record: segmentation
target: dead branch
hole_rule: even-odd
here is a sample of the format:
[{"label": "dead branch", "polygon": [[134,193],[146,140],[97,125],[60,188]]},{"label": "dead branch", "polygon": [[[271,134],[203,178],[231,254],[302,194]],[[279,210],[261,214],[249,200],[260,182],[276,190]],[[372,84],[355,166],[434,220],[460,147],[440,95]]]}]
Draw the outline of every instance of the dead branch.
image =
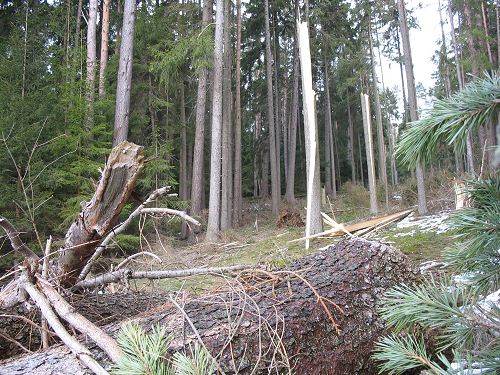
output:
[{"label": "dead branch", "polygon": [[99,363],[93,359],[89,350],[68,333],[55,314],[52,309],[50,303],[47,299],[35,286],[28,278],[27,272],[23,272],[19,283],[37,305],[49,324],[58,336],[63,342],[73,353],[77,358],[96,374],[101,375],[109,375],[107,371],[103,369]]},{"label": "dead branch", "polygon": [[[42,278],[47,279],[49,271],[49,255],[51,251],[52,239],[51,235],[47,240],[44,255],[42,267]],[[49,337],[47,331],[48,325],[46,320],[42,315],[41,324],[44,329],[41,334],[43,348],[46,349],[49,347]]]},{"label": "dead branch", "polygon": [[110,232],[98,247],[83,269],[78,278],[78,282],[83,281],[87,275],[89,273],[93,263],[99,258],[115,236],[125,231],[136,217],[144,213],[167,215],[173,215],[178,216],[189,222],[193,223],[195,225],[199,227],[200,223],[182,211],[178,211],[165,208],[145,208],[146,205],[152,202],[162,195],[166,194],[170,187],[168,186],[156,190],[150,194],[147,200],[135,209],[124,222],[120,224]]},{"label": "dead branch", "polygon": [[115,269],[116,270],[120,269],[134,259],[142,255],[146,255],[151,257],[158,261],[158,263],[162,263],[162,259],[155,254],[147,251],[143,251],[138,253],[137,253],[130,256],[124,260],[120,263],[118,265]]},{"label": "dead branch", "polygon": [[2,227],[6,233],[11,243],[13,249],[21,254],[28,259],[32,259],[37,261],[39,259],[37,255],[20,239],[19,234],[20,234],[12,224],[4,217],[0,215],[0,227]]},{"label": "dead branch", "polygon": [[198,268],[180,270],[146,271],[134,271],[124,268],[103,274],[91,279],[78,282],[71,290],[74,291],[84,289],[93,288],[111,283],[118,282],[122,280],[137,279],[156,279],[175,278],[206,274],[222,274],[237,271],[255,268],[255,265],[233,265],[235,266]]},{"label": "dead branch", "polygon": [[74,308],[45,280],[42,278],[38,277],[38,285],[50,302],[60,317],[69,323],[70,325],[89,337],[109,356],[112,361],[116,363],[122,352],[115,339],[114,339],[82,315],[76,312]]}]

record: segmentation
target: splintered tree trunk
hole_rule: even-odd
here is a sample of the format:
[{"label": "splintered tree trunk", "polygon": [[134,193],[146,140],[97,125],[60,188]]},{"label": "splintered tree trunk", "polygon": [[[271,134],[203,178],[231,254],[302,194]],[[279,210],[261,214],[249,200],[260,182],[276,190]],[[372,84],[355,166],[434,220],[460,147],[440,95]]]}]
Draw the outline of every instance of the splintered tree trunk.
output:
[{"label": "splintered tree trunk", "polygon": [[82,269],[95,250],[98,243],[113,227],[117,223],[120,213],[132,191],[143,165],[144,160],[143,148],[128,142],[124,142],[112,150],[105,167],[95,193],[90,202],[83,202],[81,212],[66,234],[64,246],[61,250],[57,272],[60,281],[63,286],[69,286],[73,285]]},{"label": "splintered tree trunk", "polygon": [[[410,116],[410,121],[418,121],[417,102],[416,91],[413,68],[411,49],[406,12],[405,7],[404,0],[398,0],[399,18],[405,62],[406,75],[408,90],[408,97]],[[422,165],[418,164],[416,168],[418,204],[418,211],[421,216],[427,213],[427,209],[424,180],[424,174]]]},{"label": "splintered tree trunk", "polygon": [[221,149],[222,127],[222,90],[223,58],[223,47],[224,7],[223,0],[217,1],[216,17],[216,21],[214,45],[214,62],[213,69],[214,73],[213,86],[212,113],[211,163],[209,202],[209,211],[206,237],[206,241],[213,242],[217,240],[220,229],[220,189],[221,167]]},{"label": "splintered tree trunk", "polygon": [[116,97],[115,118],[113,140],[113,147],[127,139],[128,132],[130,109],[130,98],[132,77],[133,55],[133,46],[136,6],[136,0],[125,0],[121,43]]},{"label": "splintered tree trunk", "polygon": [[108,58],[108,50],[110,19],[110,0],[103,0],[102,8],[102,26],[101,41],[100,64],[99,87],[98,89],[99,97],[103,97],[105,94],[105,74]]},{"label": "splintered tree trunk", "polygon": [[[203,68],[200,72],[198,82],[196,109],[195,142],[194,146],[191,200],[191,214],[196,216],[201,213],[203,206],[203,187],[204,183],[203,174],[205,131],[205,116],[208,74],[208,68]],[[212,19],[212,10],[213,4],[212,0],[205,0],[203,6],[202,27],[205,28]]]},{"label": "splintered tree trunk", "polygon": [[[343,241],[334,246],[298,260],[278,273],[274,279],[269,279],[266,273],[257,271],[239,279],[243,286],[234,284],[213,294],[208,294],[182,302],[182,310],[170,303],[133,320],[148,331],[159,323],[175,335],[169,351],[187,350],[198,340],[183,314],[188,316],[204,344],[227,374],[274,373],[286,373],[289,367],[297,375],[307,374],[364,375],[377,374],[377,368],[370,358],[375,343],[384,332],[384,324],[377,311],[385,292],[398,283],[415,281],[415,272],[404,254],[385,244],[358,239],[351,241]],[[43,352],[31,354],[0,365],[0,373],[7,374],[87,373],[77,359],[60,345]],[[115,337],[122,323],[105,326],[105,330]],[[104,365],[109,364],[104,354],[96,349],[96,358]],[[338,331],[332,322],[331,318],[338,324]]]},{"label": "splintered tree trunk", "polygon": [[86,120],[86,127],[89,131],[93,124],[93,106],[95,94],[95,81],[96,59],[96,52],[97,8],[97,0],[90,0],[89,5],[89,11],[87,33],[87,57],[86,94],[87,109]]},{"label": "splintered tree trunk", "polygon": [[361,93],[361,104],[363,117],[364,133],[365,144],[367,165],[368,175],[368,182],[370,197],[370,211],[373,215],[378,213],[378,206],[376,192],[375,169],[375,165],[373,151],[372,128],[371,123],[371,119],[370,104],[368,95]]},{"label": "splintered tree trunk", "polygon": [[269,135],[269,142],[271,173],[271,184],[272,212],[274,216],[277,216],[279,212],[280,194],[279,180],[278,176],[279,170],[276,148],[276,131],[274,117],[275,115],[273,97],[273,76],[270,32],[269,17],[269,1],[265,0],[265,21],[266,59],[266,70],[267,92],[267,116]]}]

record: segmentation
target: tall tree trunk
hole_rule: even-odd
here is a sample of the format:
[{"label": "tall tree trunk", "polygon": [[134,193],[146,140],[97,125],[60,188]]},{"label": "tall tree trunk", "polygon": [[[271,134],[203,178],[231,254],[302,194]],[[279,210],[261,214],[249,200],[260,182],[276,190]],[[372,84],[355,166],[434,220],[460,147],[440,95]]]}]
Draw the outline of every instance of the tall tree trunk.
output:
[{"label": "tall tree trunk", "polygon": [[299,81],[299,61],[297,41],[297,33],[295,36],[294,56],[293,73],[292,95],[290,129],[288,143],[288,169],[286,185],[286,199],[289,205],[293,205],[295,202],[294,190],[295,180],[296,147],[298,119]]},{"label": "tall tree trunk", "polygon": [[221,204],[221,221],[220,225],[222,231],[228,229],[232,226],[232,190],[233,186],[232,181],[232,144],[231,140],[232,130],[232,98],[231,81],[232,77],[231,30],[230,20],[231,6],[230,0],[225,0],[224,25],[224,31],[223,35],[224,41],[224,59],[223,82],[223,121],[222,144],[222,171]]},{"label": "tall tree trunk", "polygon": [[274,114],[275,116],[273,98],[273,78],[271,44],[269,18],[269,0],[265,0],[265,29],[266,51],[266,70],[267,92],[267,115],[269,135],[269,141],[271,172],[272,207],[272,212],[274,216],[277,216],[279,212],[280,194],[278,174],[279,169],[277,164],[276,141],[276,136]]},{"label": "tall tree trunk", "polygon": [[77,10],[76,21],[75,35],[74,46],[76,49],[79,48],[80,42],[81,22],[83,0],[78,0]]},{"label": "tall tree trunk", "polygon": [[405,86],[405,82],[403,70],[403,58],[401,50],[400,39],[400,34],[399,32],[396,38],[398,54],[398,58],[400,71],[401,86],[402,88],[403,104],[404,108],[403,109],[403,124],[401,125],[405,125],[408,121],[409,116],[408,109],[408,103],[406,91]]},{"label": "tall tree trunk", "polygon": [[87,69],[86,82],[86,100],[87,104],[86,125],[87,130],[90,130],[93,124],[93,106],[95,94],[95,82],[96,60],[96,43],[97,21],[97,0],[89,0],[89,11],[87,31],[87,56],[86,65]]},{"label": "tall tree trunk", "polygon": [[[315,92],[312,87],[312,76],[308,22],[304,22],[298,25],[299,48],[301,68],[304,122],[305,126],[306,161],[307,177],[307,208],[306,231],[306,236],[318,233],[322,231],[322,224],[320,211],[321,207],[321,193],[318,138],[316,121]],[[309,241],[306,239],[306,248],[309,248]]]},{"label": "tall tree trunk", "polygon": [[105,96],[105,74],[108,58],[109,36],[110,18],[110,0],[103,0],[102,8],[102,27],[101,40],[100,63],[99,88],[98,90],[100,98]]},{"label": "tall tree trunk", "polygon": [[358,130],[357,138],[358,142],[359,160],[360,174],[361,178],[361,182],[362,186],[365,186],[364,173],[362,155],[362,148],[361,137],[359,132]]},{"label": "tall tree trunk", "polygon": [[[261,190],[260,194],[262,198],[269,198],[269,182],[270,178],[269,173],[270,165],[270,158],[269,145],[263,142],[262,142],[261,146],[263,147],[262,154],[262,159],[261,182]],[[266,142],[269,142],[268,139],[265,139]]]},{"label": "tall tree trunk", "polygon": [[262,190],[261,185],[262,180],[261,175],[258,174],[261,169],[261,165],[263,157],[262,149],[260,139],[260,135],[262,126],[261,121],[261,113],[259,112],[255,113],[254,135],[254,196],[255,198],[260,196]]},{"label": "tall tree trunk", "polygon": [[[195,216],[200,214],[203,208],[203,190],[204,180],[203,175],[204,153],[205,129],[205,116],[208,72],[208,68],[203,68],[200,72],[198,80],[198,84],[196,108],[195,138],[194,149],[191,198],[191,214]],[[207,32],[205,29],[212,19],[213,0],[203,0],[202,31]]]},{"label": "tall tree trunk", "polygon": [[378,213],[378,207],[376,190],[375,169],[375,165],[373,149],[373,142],[372,133],[371,118],[370,103],[368,95],[361,93],[361,103],[363,118],[364,133],[366,157],[367,161],[368,178],[368,182],[370,197],[370,211],[373,215]]},{"label": "tall tree trunk", "polygon": [[[179,170],[179,196],[180,200],[184,201],[188,201],[188,190],[187,157],[187,146],[186,125],[185,102],[184,82],[179,83],[179,100],[180,122],[180,134],[181,142],[180,147]],[[184,220],[181,225],[181,238],[187,238],[187,225]]]},{"label": "tall tree trunk", "polygon": [[217,1],[216,16],[216,21],[214,45],[214,61],[213,68],[214,72],[212,106],[212,126],[211,149],[211,160],[209,206],[209,211],[206,238],[206,241],[213,242],[217,240],[220,229],[220,205],[221,163],[222,113],[222,96],[223,54],[224,8],[222,0]]},{"label": "tall tree trunk", "polygon": [[377,136],[378,146],[378,163],[379,181],[384,185],[385,193],[386,209],[389,209],[389,199],[386,160],[386,153],[383,128],[381,106],[378,88],[378,80],[376,70],[375,60],[373,51],[373,47],[371,25],[371,21],[369,18],[368,22],[369,28],[368,26],[369,47],[372,72],[372,90],[374,95],[376,110]]},{"label": "tall tree trunk", "polygon": [[275,126],[276,132],[275,136],[276,140],[276,154],[277,178],[278,194],[281,200],[281,118],[280,95],[279,97],[280,90],[279,79],[278,81],[280,64],[279,53],[279,38],[276,33],[277,23],[277,14],[276,9],[274,9],[273,16],[273,59],[273,64],[274,80],[275,84],[273,88],[275,93],[275,101],[274,105],[276,114],[275,121]]},{"label": "tall tree trunk", "polygon": [[126,140],[128,135],[129,118],[130,110],[130,101],[132,74],[133,58],[133,47],[135,22],[136,4],[136,0],[125,0],[124,5],[122,35],[120,50],[120,55],[116,96],[115,121],[113,139],[113,146],[114,146]]},{"label": "tall tree trunk", "polygon": [[241,142],[241,70],[241,0],[236,0],[237,22],[236,58],[235,77],[235,112],[236,110],[234,131],[234,200],[233,223],[235,227],[240,225],[242,217],[242,187]]},{"label": "tall tree trunk", "polygon": [[356,183],[356,171],[355,152],[355,148],[354,131],[352,117],[351,112],[350,99],[349,92],[347,92],[347,101],[348,123],[348,136],[350,145],[349,149],[349,153],[351,166],[351,179],[352,183]]},{"label": "tall tree trunk", "polygon": [[[325,186],[328,187],[328,193],[335,199],[337,194],[336,187],[336,168],[334,151],[333,134],[331,112],[331,104],[329,83],[328,64],[326,53],[326,49],[325,48],[324,61],[325,97],[325,159],[326,163],[325,167],[326,175],[329,180]],[[324,43],[325,47],[326,43]]]},{"label": "tall tree trunk", "polygon": [[[410,114],[410,121],[418,121],[417,103],[416,90],[414,77],[410,41],[404,0],[398,0],[398,5],[400,26],[402,37],[407,83]],[[427,213],[427,208],[425,190],[423,168],[419,163],[416,168],[418,203],[418,210],[420,215],[423,215]]]}]

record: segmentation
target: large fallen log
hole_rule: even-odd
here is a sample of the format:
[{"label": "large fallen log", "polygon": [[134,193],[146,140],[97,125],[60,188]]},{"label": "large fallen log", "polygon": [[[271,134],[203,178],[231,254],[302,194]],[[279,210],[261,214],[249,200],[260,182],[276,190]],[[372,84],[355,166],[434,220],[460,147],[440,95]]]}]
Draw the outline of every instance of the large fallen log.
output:
[{"label": "large fallen log", "polygon": [[[284,269],[276,272],[258,271],[246,271],[225,287],[201,297],[166,300],[165,304],[133,320],[148,330],[157,323],[164,326],[176,336],[168,352],[186,349],[200,338],[226,373],[256,373],[273,367],[281,371],[291,367],[296,374],[377,374],[376,368],[370,358],[374,343],[384,330],[384,325],[377,313],[377,307],[385,291],[396,283],[414,281],[416,273],[405,255],[390,246],[377,242],[358,239],[342,241],[327,249],[300,259]],[[62,373],[83,374],[87,371],[64,347],[56,346],[45,352],[32,354],[0,364],[0,374],[55,374]],[[94,347],[93,354],[104,366],[109,365],[105,355]],[[111,324],[104,329],[113,336],[117,334],[120,324]]]}]

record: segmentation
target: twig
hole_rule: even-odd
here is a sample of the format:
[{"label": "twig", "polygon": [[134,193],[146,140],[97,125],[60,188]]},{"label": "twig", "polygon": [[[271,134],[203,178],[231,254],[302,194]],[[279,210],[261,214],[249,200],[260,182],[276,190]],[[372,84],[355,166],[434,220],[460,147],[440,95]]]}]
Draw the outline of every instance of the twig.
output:
[{"label": "twig", "polygon": [[40,309],[43,315],[57,335],[63,342],[73,353],[77,358],[97,375],[109,375],[107,371],[102,368],[99,363],[92,358],[90,351],[72,336],[68,332],[61,323],[53,311],[48,300],[29,280],[26,271],[24,271],[20,279],[20,285],[23,287]]},{"label": "twig", "polygon": [[235,266],[204,268],[198,268],[179,270],[149,271],[132,271],[129,269],[124,268],[103,274],[91,279],[80,281],[71,288],[72,291],[88,288],[92,288],[103,285],[116,282],[125,279],[159,279],[185,277],[189,276],[205,274],[220,274],[242,270],[246,270],[255,268],[255,265],[235,265]]},{"label": "twig", "polygon": [[144,251],[137,253],[130,256],[124,260],[120,263],[119,262],[118,266],[114,269],[117,270],[124,266],[128,263],[135,258],[140,256],[143,255],[147,255],[154,258],[160,263],[162,263],[162,260],[155,254],[150,252]]},{"label": "twig", "polygon": [[22,349],[24,351],[28,353],[32,353],[32,351],[31,350],[27,348],[18,341],[14,339],[7,334],[1,331],[0,332],[0,337],[1,337],[10,342],[11,342]]},{"label": "twig", "polygon": [[77,312],[47,281],[40,277],[38,277],[38,285],[50,302],[60,317],[66,321],[77,330],[91,338],[109,357],[115,364],[122,353],[115,339],[114,339],[101,329]]},{"label": "twig", "polygon": [[28,259],[32,259],[37,261],[39,259],[37,255],[20,239],[19,234],[20,234],[12,224],[4,217],[0,215],[0,227],[2,227],[8,236],[12,246],[14,250],[18,252]]}]

